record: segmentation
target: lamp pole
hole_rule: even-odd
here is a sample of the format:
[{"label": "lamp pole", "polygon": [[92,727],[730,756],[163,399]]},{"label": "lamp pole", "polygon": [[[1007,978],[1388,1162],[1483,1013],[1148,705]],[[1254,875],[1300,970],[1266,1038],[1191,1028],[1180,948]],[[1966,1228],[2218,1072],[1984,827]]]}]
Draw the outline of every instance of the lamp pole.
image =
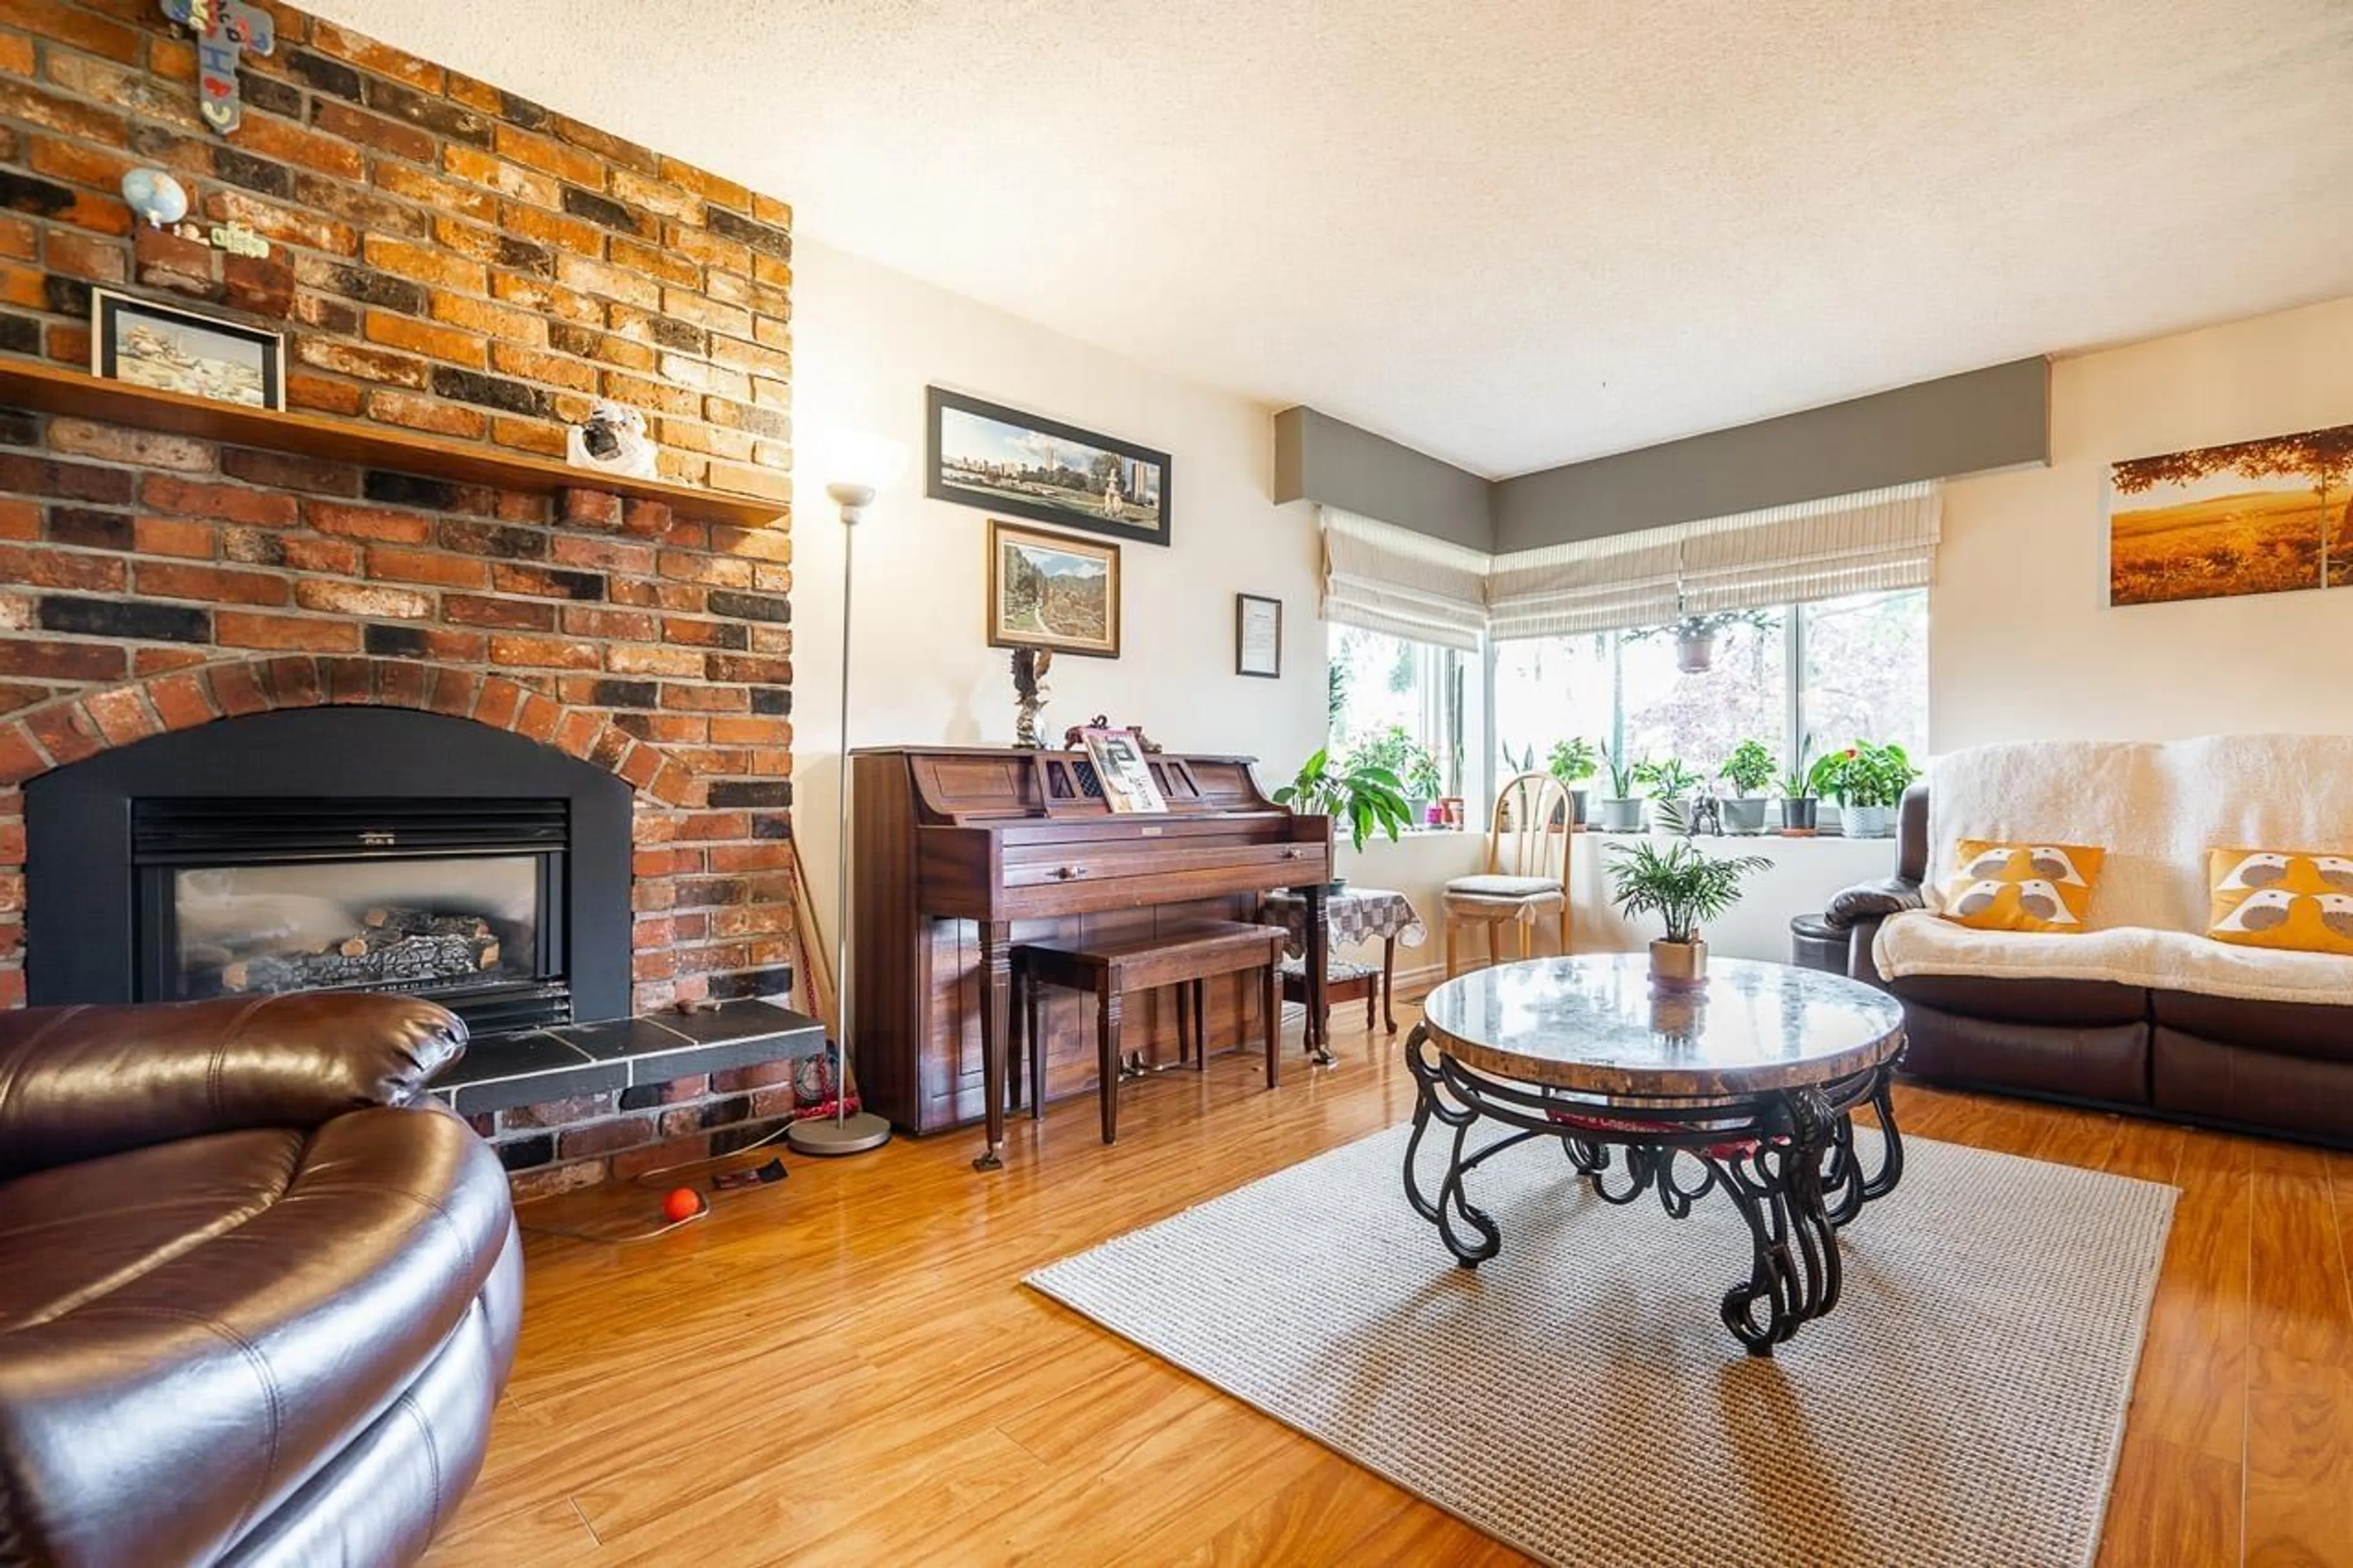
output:
[{"label": "lamp pole", "polygon": [[794,1151],[811,1155],[846,1155],[875,1149],[888,1141],[892,1131],[885,1118],[863,1110],[852,1117],[846,1109],[851,1073],[852,984],[849,968],[849,919],[851,902],[849,821],[850,816],[849,699],[854,545],[858,523],[876,493],[871,485],[835,482],[828,487],[828,495],[836,503],[843,528],[842,599],[839,725],[839,772],[837,827],[837,911],[835,942],[837,1040],[839,1068],[835,1087],[836,1112],[830,1121],[817,1118],[793,1123],[786,1137]]}]

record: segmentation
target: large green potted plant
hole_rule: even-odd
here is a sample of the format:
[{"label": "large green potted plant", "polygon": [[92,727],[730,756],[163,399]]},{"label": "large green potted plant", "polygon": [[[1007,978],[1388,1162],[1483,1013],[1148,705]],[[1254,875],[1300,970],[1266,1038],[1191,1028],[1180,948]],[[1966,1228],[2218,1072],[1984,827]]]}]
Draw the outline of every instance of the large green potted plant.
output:
[{"label": "large green potted plant", "polygon": [[1588,820],[1589,790],[1583,785],[1598,773],[1600,763],[1599,753],[1593,744],[1580,735],[1555,742],[1547,760],[1547,771],[1568,789],[1572,805],[1572,823],[1582,826]]},{"label": "large green potted plant", "polygon": [[[1324,747],[1305,761],[1293,781],[1273,792],[1272,799],[1302,814],[1326,817],[1328,858],[1336,872],[1336,841],[1345,822],[1353,848],[1361,852],[1367,837],[1377,829],[1385,830],[1393,842],[1410,820],[1400,778],[1389,769],[1352,758],[1336,762]],[[1345,879],[1334,875],[1327,886],[1335,891],[1345,887]]]},{"label": "large green potted plant", "polygon": [[1620,756],[1605,744],[1598,748],[1602,767],[1608,774],[1610,793],[1598,803],[1596,824],[1602,831],[1638,832],[1643,828],[1644,803],[1635,793],[1650,766],[1645,759],[1630,759]]},{"label": "large green potted plant", "polygon": [[1859,740],[1845,750],[1828,753],[1816,763],[1810,773],[1817,788],[1839,802],[1841,831],[1848,838],[1885,837],[1893,832],[1894,808],[1919,772],[1902,747],[1893,743],[1876,745]]},{"label": "large green potted plant", "polygon": [[1350,763],[1385,769],[1398,777],[1407,804],[1409,822],[1425,822],[1430,805],[1445,794],[1443,774],[1436,757],[1400,724],[1392,724],[1380,733],[1358,744],[1350,754]]},{"label": "large green potted plant", "polygon": [[1689,989],[1705,984],[1707,954],[1702,929],[1737,904],[1745,877],[1770,868],[1771,861],[1756,855],[1719,858],[1706,855],[1687,840],[1676,840],[1662,849],[1650,841],[1613,847],[1609,873],[1613,885],[1613,902],[1629,919],[1652,913],[1660,917],[1664,935],[1650,943],[1651,978],[1664,989]]},{"label": "large green potted plant", "polygon": [[1742,835],[1757,835],[1764,831],[1767,800],[1762,793],[1774,778],[1778,768],[1771,752],[1759,741],[1751,737],[1741,741],[1719,767],[1719,776],[1727,781],[1736,794],[1723,803],[1723,820],[1727,832]]}]

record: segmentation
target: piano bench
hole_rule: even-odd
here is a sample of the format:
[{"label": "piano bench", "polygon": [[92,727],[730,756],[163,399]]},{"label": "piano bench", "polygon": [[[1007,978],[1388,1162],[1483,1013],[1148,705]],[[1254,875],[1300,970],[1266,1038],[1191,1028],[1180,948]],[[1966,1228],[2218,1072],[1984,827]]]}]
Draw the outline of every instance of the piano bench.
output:
[{"label": "piano bench", "polygon": [[1199,921],[1152,937],[1088,948],[1054,942],[1015,945],[1009,955],[1012,984],[1009,1061],[1022,1061],[1025,1040],[1031,1118],[1042,1118],[1045,1043],[1039,1015],[1039,989],[1048,984],[1092,993],[1097,1000],[1097,1050],[1103,1142],[1116,1142],[1123,996],[1173,984],[1178,988],[1180,1052],[1187,1043],[1198,1069],[1206,1070],[1206,1001],[1203,981],[1229,973],[1261,971],[1267,1086],[1279,1083],[1281,1005],[1278,970],[1288,934],[1281,927],[1222,921]]}]

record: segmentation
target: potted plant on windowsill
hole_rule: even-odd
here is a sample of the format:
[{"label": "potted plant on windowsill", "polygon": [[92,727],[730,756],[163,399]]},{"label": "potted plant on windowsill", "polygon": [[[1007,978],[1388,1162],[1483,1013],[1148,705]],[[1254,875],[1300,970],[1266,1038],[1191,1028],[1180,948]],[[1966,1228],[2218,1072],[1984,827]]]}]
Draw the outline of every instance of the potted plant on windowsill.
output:
[{"label": "potted plant on windowsill", "polygon": [[1425,823],[1430,805],[1446,793],[1442,772],[1435,756],[1401,724],[1392,724],[1378,734],[1357,744],[1348,757],[1349,764],[1383,768],[1398,778],[1410,823]]},{"label": "potted plant on windowsill", "polygon": [[1738,902],[1745,877],[1770,868],[1771,862],[1759,855],[1715,858],[1684,840],[1662,848],[1649,842],[1613,847],[1609,873],[1613,885],[1613,903],[1630,919],[1651,913],[1660,916],[1664,935],[1650,944],[1651,979],[1661,989],[1687,990],[1705,984],[1707,954],[1702,927],[1731,910]]},{"label": "potted plant on windowsill", "polygon": [[1595,747],[1583,737],[1576,736],[1554,743],[1547,760],[1547,771],[1568,789],[1571,799],[1573,826],[1583,826],[1588,819],[1589,790],[1584,786],[1596,773],[1599,766],[1599,755]]},{"label": "potted plant on windowsill", "polygon": [[1919,772],[1902,747],[1894,744],[1875,745],[1860,740],[1842,751],[1831,752],[1817,763],[1810,774],[1817,788],[1839,801],[1842,835],[1852,838],[1883,837],[1893,832],[1893,810]]},{"label": "potted plant on windowsill", "polygon": [[1800,765],[1784,773],[1779,783],[1781,830],[1793,835],[1810,835],[1817,832],[1819,798],[1815,793],[1807,766],[1801,762]]},{"label": "potted plant on windowsill", "polygon": [[1762,793],[1777,773],[1773,756],[1760,741],[1750,738],[1742,740],[1721,765],[1718,774],[1732,784],[1736,795],[1722,804],[1725,830],[1734,834],[1753,836],[1764,832],[1767,801]]},{"label": "potted plant on windowsill", "polygon": [[[1303,765],[1293,781],[1273,792],[1272,800],[1302,814],[1326,816],[1329,859],[1336,871],[1336,841],[1345,822],[1353,848],[1361,853],[1367,837],[1377,829],[1384,829],[1393,842],[1409,820],[1402,783],[1394,771],[1354,758],[1340,762],[1330,758],[1328,747],[1317,751]],[[1346,879],[1335,874],[1325,887],[1333,892],[1345,889]]]},{"label": "potted plant on windowsill", "polygon": [[1695,799],[1705,788],[1705,781],[1679,758],[1670,758],[1661,762],[1638,763],[1634,771],[1636,781],[1645,787],[1649,798],[1654,802],[1651,827],[1683,835],[1692,824],[1692,808]]},{"label": "potted plant on windowsill", "polygon": [[1638,832],[1643,827],[1644,803],[1634,793],[1651,765],[1645,760],[1623,760],[1604,744],[1598,749],[1600,762],[1609,780],[1610,794],[1599,802],[1597,825],[1602,831]]}]

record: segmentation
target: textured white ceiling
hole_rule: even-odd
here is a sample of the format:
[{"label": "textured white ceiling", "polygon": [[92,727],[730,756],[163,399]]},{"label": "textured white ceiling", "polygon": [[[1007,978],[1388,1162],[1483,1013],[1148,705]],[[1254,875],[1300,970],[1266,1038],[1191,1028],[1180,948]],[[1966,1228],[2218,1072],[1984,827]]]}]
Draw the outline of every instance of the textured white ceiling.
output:
[{"label": "textured white ceiling", "polygon": [[1506,475],[1747,421],[2004,360],[2137,338],[2353,292],[2353,5],[2345,0],[309,0],[314,11],[792,201],[800,232],[1155,365],[1280,405],[1301,401],[1488,475]]}]

